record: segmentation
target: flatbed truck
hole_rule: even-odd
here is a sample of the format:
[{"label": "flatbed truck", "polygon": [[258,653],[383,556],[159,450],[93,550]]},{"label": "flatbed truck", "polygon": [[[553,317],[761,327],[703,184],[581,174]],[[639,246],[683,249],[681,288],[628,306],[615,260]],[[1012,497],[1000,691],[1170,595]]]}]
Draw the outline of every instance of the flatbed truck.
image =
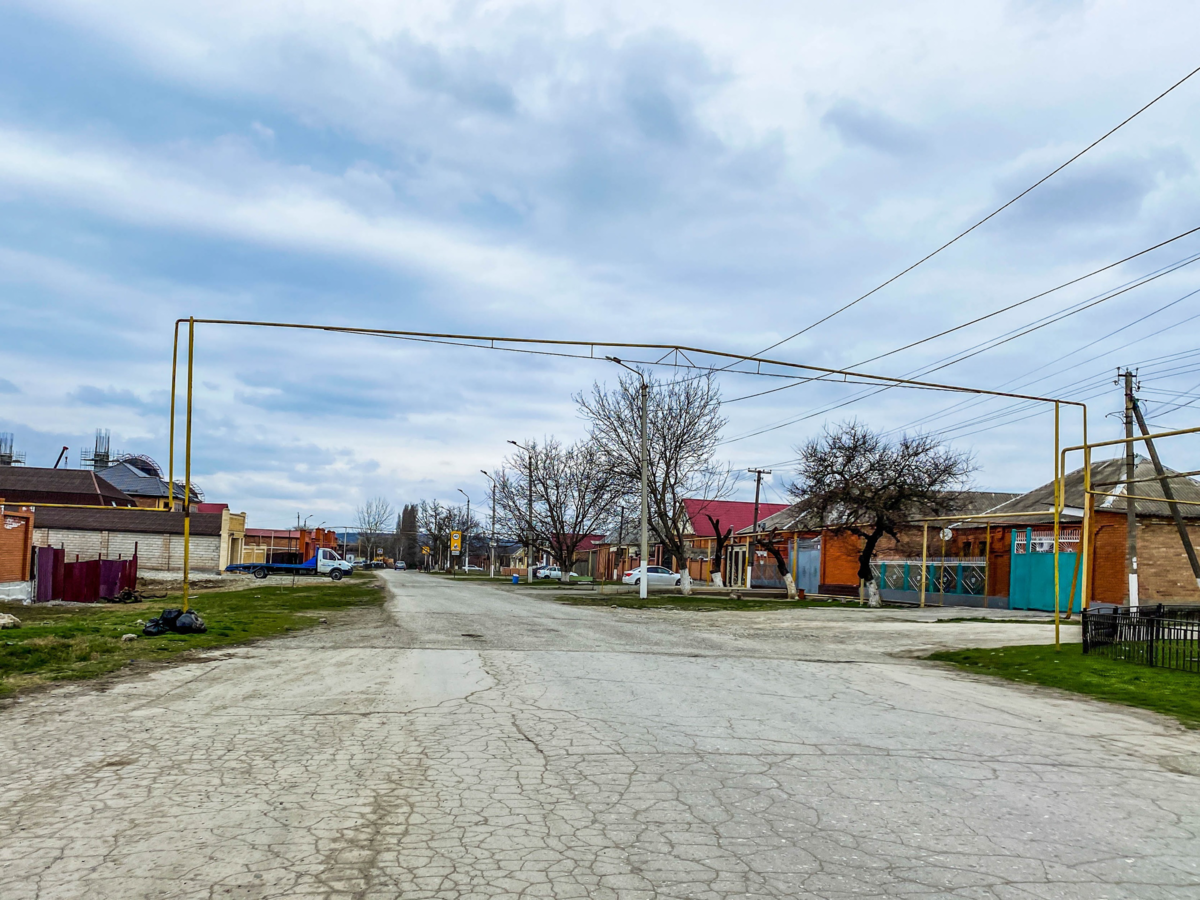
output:
[{"label": "flatbed truck", "polygon": [[264,579],[273,574],[290,575],[312,575],[327,576],[332,580],[337,581],[352,573],[352,565],[343,559],[334,551],[327,548],[318,548],[314,555],[301,564],[255,563],[232,564],[226,567],[226,572],[250,574],[259,579]]}]

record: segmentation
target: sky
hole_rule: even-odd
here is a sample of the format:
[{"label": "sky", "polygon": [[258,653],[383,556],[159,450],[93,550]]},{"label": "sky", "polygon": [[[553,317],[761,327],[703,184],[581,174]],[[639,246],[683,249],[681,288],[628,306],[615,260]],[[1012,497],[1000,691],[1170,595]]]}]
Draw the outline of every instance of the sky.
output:
[{"label": "sky", "polygon": [[[281,0],[188,4],[159,0],[13,0],[0,6],[0,420],[30,464],[50,466],[64,444],[75,467],[97,428],[110,429],[113,448],[167,462],[173,321],[189,316],[540,338],[678,344],[752,355],[801,330],[905,269],[1055,168],[1196,67],[1200,7],[1182,0],[913,0],[909,2],[420,2]],[[940,382],[1088,402],[1092,439],[1120,437],[1118,366],[1135,366],[1150,420],[1163,428],[1191,426],[1200,407],[1200,233],[967,328],[879,359],[873,358],[1049,289],[1199,226],[1200,75],[985,225],[863,302],[770,351],[781,360],[900,376],[927,371]],[[620,375],[612,364],[349,335],[198,325],[192,475],[208,498],[248,512],[250,527],[353,523],[355,507],[370,498],[486,502],[485,471],[503,465],[508,441],[584,435],[571,395]],[[1053,469],[1051,405],[811,382],[753,398],[780,381],[724,372],[724,459],[736,468],[771,467],[763,498],[778,503],[793,475],[797,445],[850,418],[893,433],[923,429],[974,455],[979,489],[1024,491],[1050,480]],[[1200,444],[1181,438],[1160,448],[1167,466],[1200,469]],[[1078,410],[1063,407],[1063,442],[1081,437]],[[1105,300],[1109,292],[1154,275],[1154,280]]]}]

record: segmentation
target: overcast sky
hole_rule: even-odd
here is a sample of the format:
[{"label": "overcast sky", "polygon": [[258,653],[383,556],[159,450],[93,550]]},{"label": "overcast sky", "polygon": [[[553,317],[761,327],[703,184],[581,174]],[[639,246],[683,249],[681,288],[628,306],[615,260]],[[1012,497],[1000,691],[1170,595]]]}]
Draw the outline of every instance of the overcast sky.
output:
[{"label": "overcast sky", "polygon": [[[74,467],[96,428],[111,429],[113,448],[152,455],[165,467],[172,320],[189,315],[540,337],[678,343],[752,354],[801,329],[905,268],[1048,172],[1199,65],[1200,6],[1183,0],[937,0],[829,2],[395,2],[391,0],[211,0],[202,4],[147,0],[13,0],[0,9],[0,422],[32,465],[51,465],[63,444]],[[567,361],[344,335],[199,328],[193,476],[210,498],[250,512],[252,526],[284,525],[298,514],[341,526],[366,497],[484,501],[483,470],[499,465],[511,439],[582,435],[571,394],[618,373],[610,363]],[[845,368],[1042,291],[1199,225],[1200,75],[957,245],[848,311],[771,352],[781,359]],[[1152,421],[1178,428],[1195,423],[1200,377],[1200,265],[1191,266],[941,370],[931,380],[1090,400],[1092,436],[1118,437],[1116,366],[1139,364]],[[850,416],[882,429],[929,428],[977,456],[979,488],[1025,491],[1051,478],[1052,417],[1027,410],[896,389],[867,397],[859,386],[807,385],[728,404],[725,455],[735,466],[773,465],[765,500],[778,501],[797,443]],[[887,375],[910,374],[1200,253],[1199,234],[988,321],[864,366]],[[778,384],[732,373],[721,380],[728,401]],[[1200,452],[1182,442],[1162,447],[1168,466],[1200,469]],[[1074,412],[1063,414],[1066,439],[1079,436]]]}]

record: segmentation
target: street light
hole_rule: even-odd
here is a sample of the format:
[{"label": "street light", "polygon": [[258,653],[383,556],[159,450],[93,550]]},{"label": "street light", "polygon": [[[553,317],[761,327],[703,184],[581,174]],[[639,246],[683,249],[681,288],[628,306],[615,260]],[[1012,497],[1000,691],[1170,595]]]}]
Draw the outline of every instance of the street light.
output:
[{"label": "street light", "polygon": [[534,570],[532,557],[533,551],[533,458],[531,450],[515,441],[510,440],[506,442],[526,451],[529,471],[528,476],[528,502],[526,535],[527,571],[527,583],[532,583]]},{"label": "street light", "polygon": [[483,475],[491,481],[492,506],[491,515],[490,564],[489,577],[494,578],[495,574],[496,538],[496,483],[494,478],[485,470],[480,470]]},{"label": "street light", "polygon": [[463,544],[467,570],[469,575],[470,556],[469,555],[469,528],[471,523],[470,512],[471,499],[462,489],[457,489],[467,500],[466,520],[464,524],[464,537]]},{"label": "street light", "polygon": [[641,533],[639,588],[639,597],[646,600],[648,591],[648,569],[647,565],[648,547],[648,452],[647,448],[648,386],[644,376],[640,371],[627,365],[616,357],[605,357],[610,361],[634,373],[641,381]]}]

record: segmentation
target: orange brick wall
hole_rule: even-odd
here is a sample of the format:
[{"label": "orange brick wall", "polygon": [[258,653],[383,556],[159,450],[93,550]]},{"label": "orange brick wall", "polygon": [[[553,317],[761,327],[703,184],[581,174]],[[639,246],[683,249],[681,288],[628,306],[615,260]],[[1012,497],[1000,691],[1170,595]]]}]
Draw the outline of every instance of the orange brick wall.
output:
[{"label": "orange brick wall", "polygon": [[29,580],[33,525],[33,513],[20,511],[5,511],[0,516],[0,583]]},{"label": "orange brick wall", "polygon": [[1091,532],[1092,550],[1090,586],[1090,602],[1101,603],[1124,604],[1128,598],[1128,587],[1125,563],[1126,526],[1124,513],[1109,513],[1097,511],[1094,515]]},{"label": "orange brick wall", "polygon": [[[1200,594],[1178,532],[1172,520],[1139,520],[1137,534],[1140,601],[1144,603],[1171,602],[1200,602]],[[1200,548],[1200,526],[1189,524],[1188,531],[1194,547]]]},{"label": "orange brick wall", "polygon": [[862,544],[862,539],[856,535],[850,534],[835,535],[827,532],[822,537],[822,549],[819,580],[821,585],[849,586],[857,590],[858,584],[858,558]]}]

